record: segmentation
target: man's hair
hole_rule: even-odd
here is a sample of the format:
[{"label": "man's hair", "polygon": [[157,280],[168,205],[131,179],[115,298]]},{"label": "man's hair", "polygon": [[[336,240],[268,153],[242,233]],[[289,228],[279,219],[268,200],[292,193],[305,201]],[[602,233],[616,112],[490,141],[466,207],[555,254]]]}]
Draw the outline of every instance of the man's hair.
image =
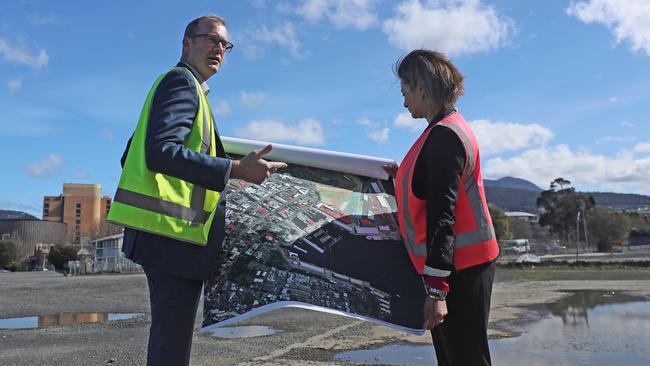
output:
[{"label": "man's hair", "polygon": [[394,68],[394,72],[413,92],[418,85],[423,89],[425,98],[432,102],[439,102],[443,108],[453,108],[457,100],[464,92],[463,76],[448,58],[442,53],[431,50],[423,49],[419,49],[413,51],[397,60]]},{"label": "man's hair", "polygon": [[209,20],[214,21],[221,24],[225,27],[227,27],[225,20],[221,17],[213,14],[208,14],[199,17],[193,20],[187,25],[184,33],[184,37],[188,37],[194,35],[201,21]]}]

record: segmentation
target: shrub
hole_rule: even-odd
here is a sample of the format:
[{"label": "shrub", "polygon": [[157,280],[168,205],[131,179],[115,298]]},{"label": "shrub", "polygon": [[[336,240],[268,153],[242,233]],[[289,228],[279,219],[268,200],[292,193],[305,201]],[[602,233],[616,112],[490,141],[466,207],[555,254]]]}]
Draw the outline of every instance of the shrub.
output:
[{"label": "shrub", "polygon": [[18,252],[16,244],[13,241],[0,241],[0,268],[6,268],[9,264],[17,259]]},{"label": "shrub", "polygon": [[68,261],[77,260],[78,258],[77,253],[77,249],[69,245],[63,246],[56,245],[51,247],[49,252],[48,259],[49,263],[53,265],[57,269],[64,269],[64,267]]},{"label": "shrub", "polygon": [[12,261],[14,262],[10,262],[6,267],[6,269],[12,272],[17,272],[26,270],[25,269],[25,267],[22,262],[16,261]]}]

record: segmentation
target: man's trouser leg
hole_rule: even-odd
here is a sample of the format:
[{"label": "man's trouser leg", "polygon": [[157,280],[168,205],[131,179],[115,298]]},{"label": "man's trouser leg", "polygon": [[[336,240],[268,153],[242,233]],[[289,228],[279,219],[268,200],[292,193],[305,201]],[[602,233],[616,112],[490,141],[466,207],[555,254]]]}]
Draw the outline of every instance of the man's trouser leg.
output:
[{"label": "man's trouser leg", "polygon": [[447,297],[448,314],[442,323],[434,328],[431,332],[439,366],[486,366],[491,365],[491,361],[487,337],[487,330],[491,296],[495,267],[494,261],[452,273],[448,280],[450,285],[450,291]]},{"label": "man's trouser leg", "polygon": [[204,281],[187,279],[173,276],[148,268],[144,268],[149,287],[151,312],[151,323],[148,347],[147,366],[176,366],[189,365],[194,323]]}]

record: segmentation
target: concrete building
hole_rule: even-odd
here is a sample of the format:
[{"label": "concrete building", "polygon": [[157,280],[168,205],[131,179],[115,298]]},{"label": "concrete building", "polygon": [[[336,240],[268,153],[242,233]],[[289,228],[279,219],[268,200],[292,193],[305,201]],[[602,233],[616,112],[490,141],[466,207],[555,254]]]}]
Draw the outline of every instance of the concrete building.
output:
[{"label": "concrete building", "polygon": [[43,220],[67,224],[67,238],[70,243],[81,243],[84,239],[98,234],[103,231],[107,231],[107,226],[106,220],[111,204],[111,198],[107,196],[101,197],[101,185],[97,184],[79,184],[65,183],[63,186],[63,194],[56,196],[45,196],[43,202]]},{"label": "concrete building", "polygon": [[15,242],[18,247],[18,253],[19,259],[21,259],[34,255],[37,243],[60,244],[65,244],[67,241],[67,225],[65,223],[36,220],[27,220],[15,219],[13,220],[0,220],[0,238],[4,240],[10,240]]}]

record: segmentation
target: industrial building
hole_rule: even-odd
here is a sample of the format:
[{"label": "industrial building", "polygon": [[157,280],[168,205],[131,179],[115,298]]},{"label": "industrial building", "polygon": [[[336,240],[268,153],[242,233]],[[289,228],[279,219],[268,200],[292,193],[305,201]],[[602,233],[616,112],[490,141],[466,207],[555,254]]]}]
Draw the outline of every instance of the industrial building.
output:
[{"label": "industrial building", "polygon": [[21,259],[34,255],[35,248],[38,243],[57,244],[65,244],[67,240],[68,225],[64,223],[38,220],[12,219],[7,220],[0,220],[0,239],[5,240],[10,240],[16,243],[18,248],[18,258]]}]

